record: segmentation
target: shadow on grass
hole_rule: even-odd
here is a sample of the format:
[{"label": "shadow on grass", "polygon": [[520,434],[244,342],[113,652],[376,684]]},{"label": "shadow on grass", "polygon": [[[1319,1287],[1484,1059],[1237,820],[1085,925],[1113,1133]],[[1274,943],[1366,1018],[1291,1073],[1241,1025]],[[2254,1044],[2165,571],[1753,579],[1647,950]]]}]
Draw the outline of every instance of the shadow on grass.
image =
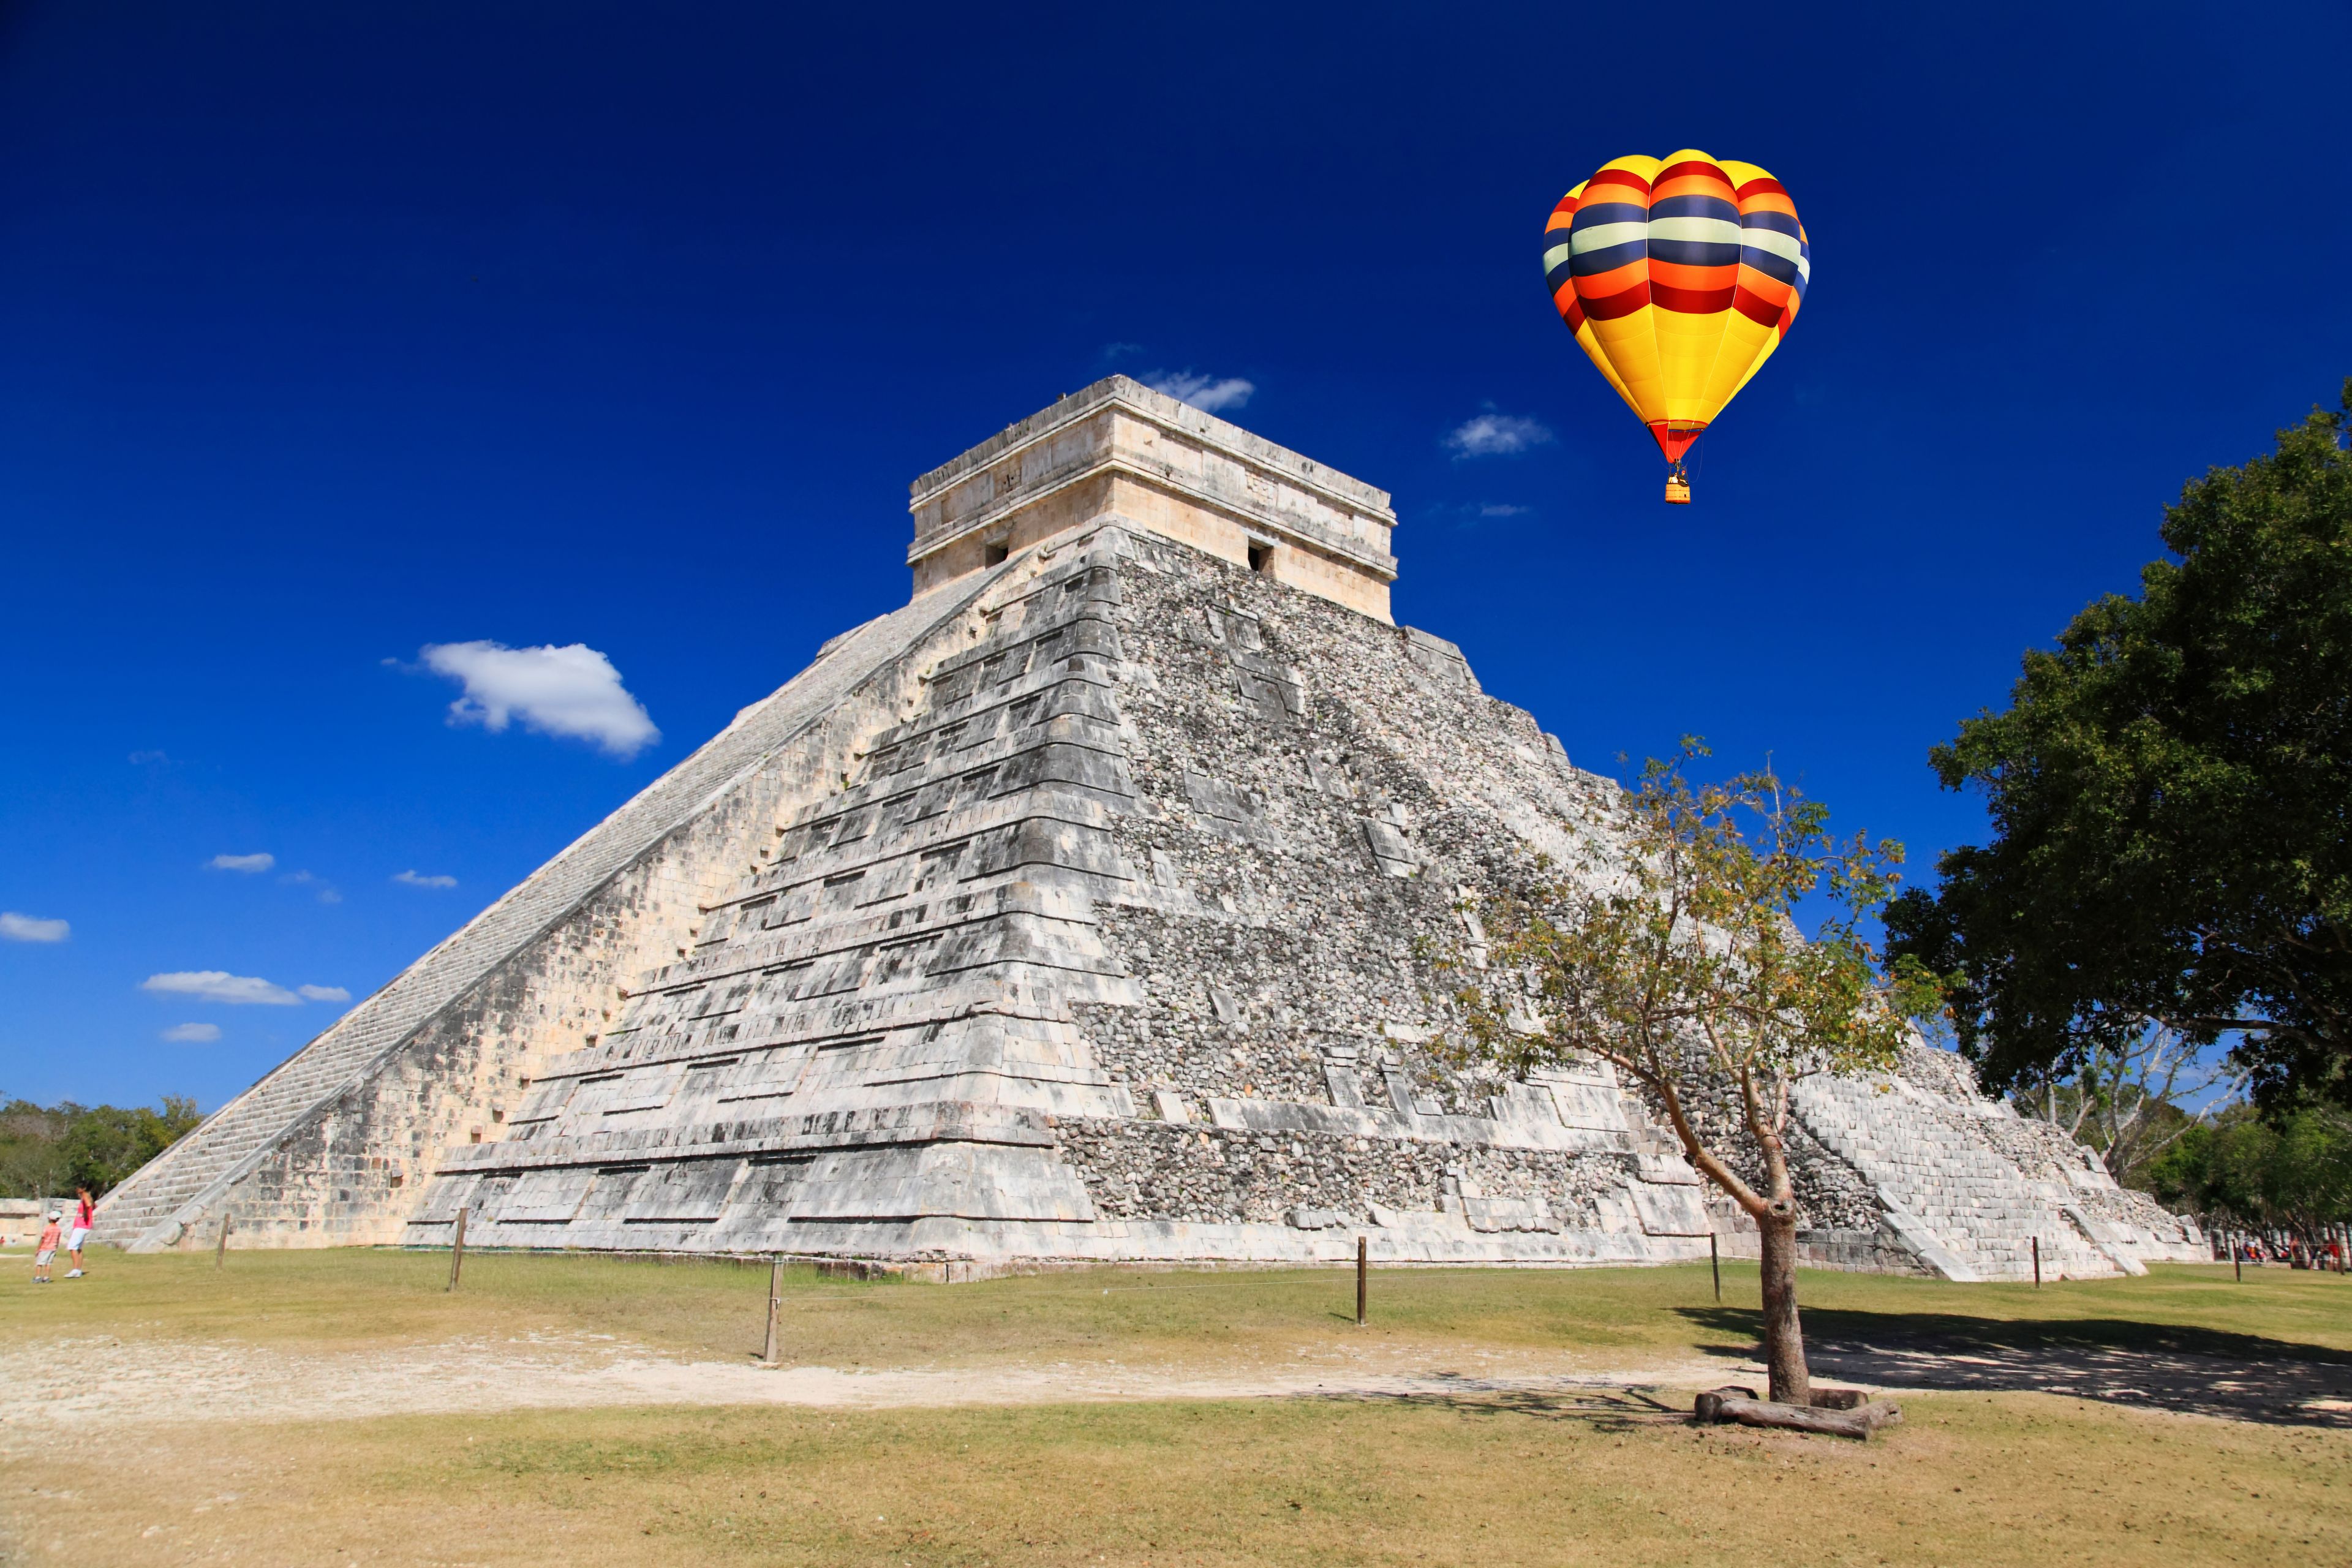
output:
[{"label": "shadow on grass", "polygon": [[1636,1386],[1604,1389],[1540,1389],[1489,1384],[1468,1377],[1458,1379],[1458,1386],[1392,1392],[1355,1392],[1321,1396],[1349,1403],[1405,1405],[1419,1408],[1441,1408],[1469,1416],[1491,1417],[1508,1416],[1579,1424],[1601,1433],[1618,1433],[1665,1424],[1686,1425],[1690,1418],[1688,1409],[1660,1401],[1656,1388]]},{"label": "shadow on grass", "polygon": [[[1815,1374],[1874,1385],[1955,1391],[2038,1392],[2263,1423],[2352,1428],[2352,1352],[2218,1330],[2117,1319],[2005,1320],[1933,1312],[1904,1313],[1810,1309],[1803,1313],[1808,1357]],[[1757,1312],[1726,1308],[1684,1308],[1680,1315],[1717,1333],[1756,1337],[1760,1330]]]}]

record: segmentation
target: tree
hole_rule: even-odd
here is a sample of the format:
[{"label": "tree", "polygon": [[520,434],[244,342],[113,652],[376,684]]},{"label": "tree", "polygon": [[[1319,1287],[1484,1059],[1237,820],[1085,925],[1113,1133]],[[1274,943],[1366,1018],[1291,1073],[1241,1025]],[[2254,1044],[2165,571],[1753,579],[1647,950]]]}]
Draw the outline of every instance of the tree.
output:
[{"label": "tree", "polygon": [[160,1109],[99,1106],[81,1112],[69,1124],[61,1144],[73,1184],[101,1194],[120,1183],[200,1122],[192,1100],[166,1096]]},{"label": "tree", "polygon": [[66,1129],[83,1108],[68,1102],[47,1109],[19,1098],[0,1108],[0,1188],[7,1196],[37,1199],[62,1194],[71,1173],[61,1146]]},{"label": "tree", "polygon": [[2256,1231],[2290,1233],[2302,1240],[2306,1250],[2331,1228],[2352,1221],[2352,1118],[2331,1107],[2307,1107],[2269,1123],[2241,1102],[2192,1127],[2152,1167],[2157,1194],[2213,1220]]},{"label": "tree", "polygon": [[193,1099],[165,1096],[158,1108],[86,1107],[68,1101],[47,1109],[19,1099],[0,1108],[0,1185],[12,1194],[37,1198],[61,1195],[79,1184],[103,1194],[201,1121]]},{"label": "tree", "polygon": [[1991,817],[1991,839],[1943,855],[1937,891],[1906,891],[1886,911],[1889,949],[1943,976],[1958,1038],[1997,1089],[2069,1074],[2159,1029],[2200,1048],[2225,1039],[2258,1100],[2275,1109],[2316,1096],[2352,1104],[2352,466],[2343,442],[2352,414],[2352,380],[2341,408],[2280,433],[2273,453],[2189,483],[2161,529],[2170,556],[2143,569],[2139,597],[2107,596],[2081,612],[2051,649],[2028,652],[2008,710],[1970,719],[1930,759],[1946,787],[1980,789]]},{"label": "tree", "polygon": [[[1760,1240],[1765,1349],[1773,1399],[1802,1405],[1811,1397],[1794,1274],[1799,1213],[1785,1145],[1790,1081],[1804,1073],[1881,1068],[1893,1061],[1908,1027],[1881,993],[1885,980],[1860,924],[1890,891],[1901,846],[1832,839],[1825,810],[1765,770],[1717,784],[1693,784],[1685,770],[1706,748],[1688,739],[1675,760],[1649,762],[1622,816],[1622,840],[1588,839],[1586,858],[1564,878],[1542,862],[1534,886],[1485,901],[1476,911],[1489,938],[1482,968],[1475,952],[1453,966],[1465,1037],[1451,1042],[1457,1060],[1518,1072],[1589,1057],[1607,1061],[1649,1093],[1693,1165],[1756,1222]],[[1800,901],[1825,893],[1832,910],[1808,942],[1792,919]]]},{"label": "tree", "polygon": [[2051,1071],[2019,1085],[2010,1099],[2020,1113],[2051,1122],[2097,1152],[2109,1173],[2120,1184],[2144,1186],[2150,1163],[2198,1123],[2178,1102],[2235,1090],[2243,1076],[2170,1031],[2152,1026],[2137,1038],[2094,1044],[2071,1072]]}]

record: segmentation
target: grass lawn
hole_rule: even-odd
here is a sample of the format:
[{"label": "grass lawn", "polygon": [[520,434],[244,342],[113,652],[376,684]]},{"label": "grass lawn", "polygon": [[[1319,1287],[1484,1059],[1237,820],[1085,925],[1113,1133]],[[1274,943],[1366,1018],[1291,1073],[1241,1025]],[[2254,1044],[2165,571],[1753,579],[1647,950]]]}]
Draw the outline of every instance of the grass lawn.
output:
[{"label": "grass lawn", "polygon": [[[469,1254],[458,1292],[448,1292],[446,1254],[366,1250],[232,1252],[221,1269],[205,1255],[128,1256],[98,1250],[89,1278],[34,1289],[13,1279],[0,1289],[0,1322],[15,1336],[81,1334],[337,1348],[431,1343],[460,1336],[604,1333],[690,1357],[735,1358],[757,1352],[763,1334],[768,1269],[718,1261],[659,1262],[545,1254]],[[951,1287],[839,1280],[787,1270],[783,1339],[792,1361],[843,1366],[982,1364],[1008,1361],[1154,1358],[1186,1363],[1355,1342],[1351,1270],[1090,1270],[1020,1276]],[[2167,1266],[2142,1279],[2052,1285],[1958,1285],[1895,1277],[1804,1271],[1801,1295],[1809,1329],[1822,1335],[1899,1325],[2011,1324],[2011,1335],[2124,1345],[2225,1345],[2262,1354],[2264,1342],[2352,1352],[2352,1279],[2258,1268],[2234,1285],[2227,1267]],[[1399,1348],[1567,1352],[1606,1362],[1740,1351],[1754,1344],[1758,1286],[1753,1264],[1726,1263],[1724,1306],[1715,1305],[1706,1266],[1578,1270],[1399,1269],[1375,1271],[1371,1291],[1373,1335]]]},{"label": "grass lawn", "polygon": [[[2196,1417],[2022,1392],[1909,1396],[1906,1423],[1867,1445],[1728,1428],[1700,1430],[1632,1394],[1171,1401],[853,1411],[764,1406],[566,1410],[64,1431],[36,1441],[19,1422],[1,1426],[0,1535],[30,1559],[91,1563],[870,1564],[1416,1564],[1771,1563],[1999,1564],[2352,1562],[2352,1431]],[[112,1338],[376,1352],[503,1333],[610,1334],[697,1358],[742,1357],[757,1345],[765,1270],[555,1257],[477,1256],[457,1295],[445,1293],[446,1258],[403,1253],[232,1254],[229,1262],[100,1253],[79,1289],[0,1284],[11,1344]],[[793,1279],[785,1321],[793,1360],[878,1367],[1149,1358],[1200,1365],[1358,1342],[1346,1273],[1097,1270],[948,1287]],[[2017,1289],[1808,1272],[1801,1287],[1815,1333],[1991,1331],[2014,1343],[2352,1362],[2352,1282],[2307,1273],[2171,1268],[2136,1280]],[[1373,1278],[1374,1333],[1433,1367],[1483,1352],[1617,1363],[1748,1352],[1755,1272],[1728,1267],[1719,1310],[1703,1268],[1557,1272],[1391,1270]]]},{"label": "grass lawn", "polygon": [[1868,1445],[1689,1426],[1615,1405],[1595,1410],[1567,1401],[1247,1401],[835,1413],[762,1409],[596,1411],[205,1430],[202,1442],[162,1440],[13,1468],[5,1523],[26,1547],[99,1565],[197,1562],[568,1564],[1402,1564],[1778,1563],[2013,1564],[2352,1562],[2352,1443],[2341,1434],[2135,1412],[2035,1395],[1913,1398],[1906,1425]]}]

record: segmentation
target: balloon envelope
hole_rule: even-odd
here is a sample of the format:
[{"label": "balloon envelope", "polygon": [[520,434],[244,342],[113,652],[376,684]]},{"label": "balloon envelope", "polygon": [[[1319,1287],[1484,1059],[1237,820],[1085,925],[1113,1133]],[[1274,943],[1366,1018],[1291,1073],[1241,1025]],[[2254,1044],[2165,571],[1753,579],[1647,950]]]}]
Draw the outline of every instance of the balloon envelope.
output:
[{"label": "balloon envelope", "polygon": [[1614,160],[1563,196],[1545,226],[1543,264],[1555,305],[1594,364],[1649,428],[1670,462],[1675,461],[1773,353],[1797,313],[1810,277],[1810,247],[1791,199],[1777,180],[1755,166],[1686,149],[1662,159],[1633,155]]}]

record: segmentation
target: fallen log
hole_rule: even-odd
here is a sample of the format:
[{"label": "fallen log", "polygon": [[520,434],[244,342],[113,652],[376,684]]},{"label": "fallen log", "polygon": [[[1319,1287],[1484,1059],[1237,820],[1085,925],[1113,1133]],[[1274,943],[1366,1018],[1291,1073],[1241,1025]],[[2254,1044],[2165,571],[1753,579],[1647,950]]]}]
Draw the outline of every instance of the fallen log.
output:
[{"label": "fallen log", "polygon": [[1757,1427],[1788,1429],[1867,1440],[1874,1429],[1901,1421],[1900,1407],[1889,1402],[1874,1401],[1846,1410],[1811,1408],[1739,1396],[1740,1391],[1720,1390],[1700,1395],[1695,1405],[1695,1415],[1700,1422],[1736,1423]]},{"label": "fallen log", "polygon": [[1759,1396],[1753,1388],[1737,1385],[1726,1385],[1698,1394],[1695,1402],[1695,1418],[1700,1425],[1716,1424],[1727,1418],[1720,1415],[1720,1406],[1726,1398],[1735,1398],[1754,1401]]}]

